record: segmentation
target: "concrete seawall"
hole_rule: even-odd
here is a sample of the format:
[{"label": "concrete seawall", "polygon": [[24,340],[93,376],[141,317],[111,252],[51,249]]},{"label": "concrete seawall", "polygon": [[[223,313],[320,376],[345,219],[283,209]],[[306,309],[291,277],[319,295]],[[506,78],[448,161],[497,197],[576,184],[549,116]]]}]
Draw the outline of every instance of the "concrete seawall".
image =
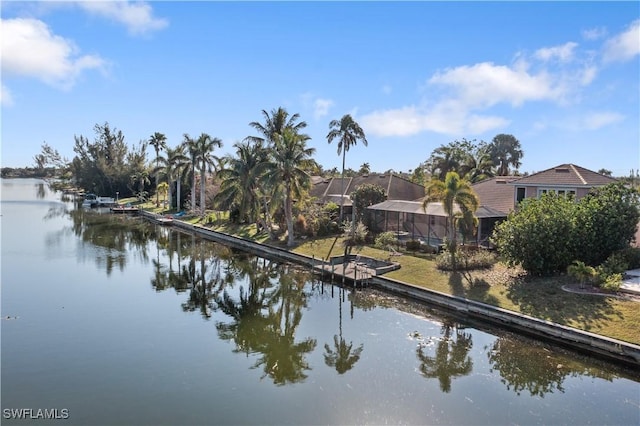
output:
[{"label": "concrete seawall", "polygon": [[[532,317],[479,302],[431,290],[380,276],[374,276],[369,280],[369,284],[391,293],[407,297],[454,312],[462,315],[547,341],[585,353],[636,368],[640,367],[640,346]],[[327,273],[322,268],[322,260],[291,252],[286,250],[218,232],[199,226],[176,220],[172,223],[176,228],[189,232],[194,232],[203,237],[232,247],[249,251],[260,256],[294,263],[306,266],[318,273]],[[140,212],[143,217],[153,219],[158,216],[145,212]]]}]

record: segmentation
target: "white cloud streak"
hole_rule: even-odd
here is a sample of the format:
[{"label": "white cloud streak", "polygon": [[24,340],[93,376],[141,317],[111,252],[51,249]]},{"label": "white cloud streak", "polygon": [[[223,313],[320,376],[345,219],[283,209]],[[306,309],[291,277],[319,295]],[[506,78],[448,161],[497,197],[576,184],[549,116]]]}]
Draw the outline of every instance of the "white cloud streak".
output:
[{"label": "white cloud streak", "polygon": [[568,42],[560,46],[548,47],[542,48],[537,50],[534,55],[536,58],[544,62],[549,61],[556,59],[561,62],[569,62],[573,59],[574,55],[574,51],[578,44],[574,42]]},{"label": "white cloud streak", "polygon": [[331,99],[316,98],[313,103],[314,109],[314,118],[318,119],[327,115],[329,111],[330,107],[332,107],[334,103]]},{"label": "white cloud streak", "polygon": [[106,66],[105,60],[96,55],[80,55],[77,47],[72,41],[52,33],[47,25],[40,20],[27,18],[2,20],[2,39],[0,43],[2,56],[2,71],[8,75],[24,76],[38,79],[52,86],[64,89],[70,89],[83,71],[93,69],[104,71]]},{"label": "white cloud streak", "polygon": [[140,2],[132,3],[128,1],[86,1],[77,3],[82,9],[89,13],[107,18],[124,25],[130,34],[135,35],[141,35],[166,28],[169,23],[166,19],[153,16],[153,11],[150,5],[144,2]]},{"label": "white cloud streak", "polygon": [[625,31],[611,38],[605,43],[603,57],[604,62],[624,62],[632,59],[636,56],[640,54],[640,19],[631,23]]},{"label": "white cloud streak", "polygon": [[589,130],[595,130],[622,121],[625,117],[621,114],[613,112],[593,112],[585,116],[582,125]]},{"label": "white cloud streak", "polygon": [[600,39],[607,35],[607,31],[606,28],[602,27],[597,27],[589,29],[582,31],[582,37],[586,40],[587,40],[591,41]]},{"label": "white cloud streak", "polygon": [[13,106],[14,102],[13,103],[13,98],[8,88],[3,84],[1,84],[0,87],[0,105],[7,107]]}]

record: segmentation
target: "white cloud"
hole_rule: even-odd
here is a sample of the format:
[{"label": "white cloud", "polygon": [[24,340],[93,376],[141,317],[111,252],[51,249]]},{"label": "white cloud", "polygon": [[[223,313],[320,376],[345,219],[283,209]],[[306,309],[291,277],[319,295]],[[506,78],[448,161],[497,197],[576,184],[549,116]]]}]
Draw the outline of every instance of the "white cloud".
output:
[{"label": "white cloud", "polygon": [[520,66],[512,68],[487,62],[468,66],[462,66],[437,73],[429,80],[430,84],[440,85],[451,88],[464,103],[471,107],[486,107],[501,103],[509,103],[514,106],[522,105],[525,101],[550,100],[557,100],[561,98],[565,91],[564,87],[556,81],[547,72],[542,71],[537,74],[532,74],[519,62]]},{"label": "white cloud", "polygon": [[411,136],[426,131],[430,131],[442,134],[461,136],[481,133],[506,126],[510,122],[502,117],[474,114],[470,114],[463,105],[453,102],[442,102],[436,108],[429,110],[411,106],[394,109],[375,111],[362,117],[360,121],[362,126],[367,132],[381,137],[390,136]]},{"label": "white cloud", "polygon": [[625,117],[621,114],[613,112],[593,112],[584,117],[582,125],[589,130],[594,130],[622,121]]},{"label": "white cloud", "polygon": [[136,35],[141,34],[146,34],[154,31],[163,29],[168,26],[168,20],[161,18],[153,17],[153,11],[150,5],[144,2],[140,2],[132,3],[128,1],[85,1],[76,3],[87,12],[93,14],[108,18],[124,25],[128,29],[129,33]]},{"label": "white cloud", "polygon": [[11,94],[8,88],[3,84],[1,84],[0,87],[0,105],[8,107],[13,105],[13,99]]},{"label": "white cloud", "polygon": [[318,119],[327,115],[330,107],[333,106],[334,102],[328,99],[316,98],[313,103],[314,109],[314,118]]},{"label": "white cloud", "polygon": [[66,89],[72,87],[79,76],[83,71],[91,69],[105,70],[106,62],[100,57],[96,55],[79,55],[79,50],[72,41],[52,33],[46,24],[39,20],[26,18],[15,18],[17,19],[2,20],[2,40],[0,45],[2,54],[2,71],[10,75],[17,75],[36,78],[50,85]]},{"label": "white cloud", "polygon": [[606,36],[607,32],[606,28],[602,27],[596,27],[590,29],[584,30],[582,31],[582,35],[585,40],[597,40],[605,36]]},{"label": "white cloud", "polygon": [[614,37],[610,38],[605,44],[603,58],[605,62],[621,62],[629,60],[640,54],[640,20],[636,20],[630,24],[627,30]]},{"label": "white cloud", "polygon": [[574,42],[568,42],[564,44],[559,46],[549,47],[542,48],[537,50],[534,55],[538,59],[544,61],[544,62],[549,61],[556,59],[561,62],[569,62],[573,59],[574,55],[574,51],[578,44]]},{"label": "white cloud", "polygon": [[388,95],[392,93],[392,87],[389,85],[384,85],[381,90],[383,94]]}]

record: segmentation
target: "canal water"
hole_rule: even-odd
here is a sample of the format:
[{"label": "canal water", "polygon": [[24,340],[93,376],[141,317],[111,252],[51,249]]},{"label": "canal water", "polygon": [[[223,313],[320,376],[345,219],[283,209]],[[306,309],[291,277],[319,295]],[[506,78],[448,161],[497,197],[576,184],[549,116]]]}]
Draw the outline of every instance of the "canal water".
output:
[{"label": "canal water", "polygon": [[1,400],[3,424],[125,425],[283,424],[391,424],[512,425],[589,424],[636,425],[640,423],[640,380],[638,373],[443,314],[416,303],[371,290],[354,291],[323,283],[300,267],[269,261],[138,219],[79,207],[37,179],[4,180],[1,189],[1,338]]}]

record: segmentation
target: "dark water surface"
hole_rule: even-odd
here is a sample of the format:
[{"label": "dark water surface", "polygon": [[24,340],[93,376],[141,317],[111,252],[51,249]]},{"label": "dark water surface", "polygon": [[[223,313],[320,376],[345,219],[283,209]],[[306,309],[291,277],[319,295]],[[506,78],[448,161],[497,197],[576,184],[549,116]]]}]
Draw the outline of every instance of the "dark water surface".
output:
[{"label": "dark water surface", "polygon": [[[3,424],[139,425],[144,424],[441,424],[464,425],[557,424],[636,425],[640,423],[640,386],[637,374],[503,332],[466,324],[417,304],[369,290],[354,292],[319,282],[298,267],[258,258],[136,219],[77,207],[36,180],[2,180],[1,229],[2,339],[1,398]],[[67,419],[51,420],[34,419],[56,414]],[[27,420],[10,419],[21,413]]]}]

